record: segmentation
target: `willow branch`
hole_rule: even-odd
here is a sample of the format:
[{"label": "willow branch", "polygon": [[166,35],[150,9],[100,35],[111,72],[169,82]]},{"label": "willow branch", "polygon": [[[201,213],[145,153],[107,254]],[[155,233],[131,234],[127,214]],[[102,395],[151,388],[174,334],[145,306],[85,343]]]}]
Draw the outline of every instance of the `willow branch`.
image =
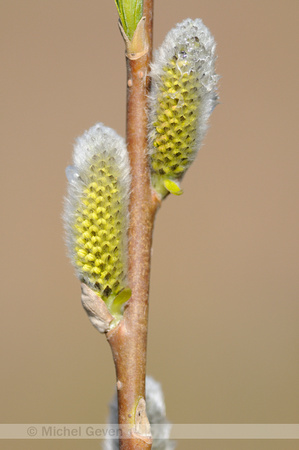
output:
[{"label": "willow branch", "polygon": [[126,307],[123,319],[117,327],[108,333],[107,337],[112,349],[116,369],[119,412],[119,424],[128,426],[121,430],[120,450],[143,449],[150,449],[152,442],[150,431],[145,409],[145,390],[146,356],[148,317],[148,304],[150,264],[153,224],[156,210],[159,202],[151,191],[147,143],[147,103],[149,84],[149,67],[152,51],[152,30],[153,0],[144,0],[144,20],[138,38],[137,47],[127,49],[127,142],[132,174],[130,205],[129,248],[129,282],[132,292],[132,296]]}]

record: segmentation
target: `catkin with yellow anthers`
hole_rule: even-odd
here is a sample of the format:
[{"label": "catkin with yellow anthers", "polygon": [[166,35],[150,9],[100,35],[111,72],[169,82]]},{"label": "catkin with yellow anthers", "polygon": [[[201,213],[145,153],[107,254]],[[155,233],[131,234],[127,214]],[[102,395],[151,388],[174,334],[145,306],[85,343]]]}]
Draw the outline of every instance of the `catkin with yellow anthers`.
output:
[{"label": "catkin with yellow anthers", "polygon": [[109,306],[120,291],[127,288],[127,246],[128,206],[130,186],[130,178],[129,163],[125,141],[111,129],[106,127],[102,124],[97,124],[78,138],[74,149],[73,166],[67,167],[67,175],[69,180],[67,197],[65,203],[64,219],[69,253],[79,279],[96,292]]},{"label": "catkin with yellow anthers", "polygon": [[149,107],[149,135],[150,157],[153,187],[163,198],[169,190],[174,193],[180,193],[179,183],[188,168],[194,160],[208,126],[208,119],[217,102],[217,85],[218,77],[215,73],[215,42],[210,32],[200,19],[193,20],[187,19],[172,29],[166,37],[160,49],[156,52],[154,62],[151,67],[152,85]]}]

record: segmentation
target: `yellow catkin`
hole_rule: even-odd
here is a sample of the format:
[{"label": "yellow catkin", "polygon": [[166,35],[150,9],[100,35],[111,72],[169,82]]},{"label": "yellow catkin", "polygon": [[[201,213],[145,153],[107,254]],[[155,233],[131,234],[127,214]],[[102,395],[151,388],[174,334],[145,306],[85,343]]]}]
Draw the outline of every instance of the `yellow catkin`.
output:
[{"label": "yellow catkin", "polygon": [[155,174],[169,178],[179,178],[184,173],[192,155],[196,144],[196,126],[200,110],[200,98],[199,94],[200,82],[199,75],[190,68],[190,61],[179,56],[173,57],[163,69],[164,73],[162,76],[157,98],[156,121],[152,124],[155,131],[153,142],[155,150],[151,156],[151,164],[152,170]]},{"label": "yellow catkin", "polygon": [[74,148],[73,165],[68,167],[66,171],[68,182],[68,194],[65,200],[64,219],[69,255],[76,271],[78,278],[96,292],[107,304],[109,308],[113,308],[112,302],[124,289],[128,294],[127,265],[127,249],[128,207],[130,187],[130,166],[125,141],[113,130],[99,123],[89,129],[78,139]]},{"label": "yellow catkin", "polygon": [[215,43],[212,36],[200,19],[193,20],[187,19],[175,27],[169,32],[160,48],[156,53],[151,69],[152,83],[149,105],[149,150],[153,187],[163,198],[169,191],[178,195],[183,192],[180,189],[180,182],[188,168],[194,160],[206,131],[208,119],[217,101],[216,87],[218,78],[214,71],[215,55]]},{"label": "yellow catkin", "polygon": [[109,296],[112,292],[116,294],[125,287],[124,283],[126,276],[123,265],[122,244],[122,234],[125,228],[122,218],[121,203],[116,170],[116,163],[112,155],[104,162],[101,155],[96,155],[90,168],[88,182],[79,201],[75,214],[75,224],[74,224],[76,263],[82,269],[89,284],[104,298]]}]

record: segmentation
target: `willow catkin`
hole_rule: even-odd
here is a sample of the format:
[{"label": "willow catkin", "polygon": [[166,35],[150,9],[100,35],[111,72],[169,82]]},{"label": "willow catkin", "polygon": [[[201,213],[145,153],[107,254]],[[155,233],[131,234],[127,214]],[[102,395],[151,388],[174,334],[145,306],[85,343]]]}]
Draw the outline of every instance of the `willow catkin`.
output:
[{"label": "willow catkin", "polygon": [[78,138],[74,148],[73,165],[67,168],[67,175],[69,180],[68,193],[65,204],[64,220],[69,254],[79,279],[95,291],[105,301],[113,300],[120,291],[127,287],[127,246],[128,206],[130,186],[130,177],[129,164],[126,146],[124,140],[117,135],[115,131],[99,123],[84,133],[82,137]]},{"label": "willow catkin", "polygon": [[215,73],[215,41],[209,30],[200,19],[193,20],[187,19],[171,30],[166,37],[162,45],[156,53],[151,69],[152,85],[149,108],[149,135],[150,157],[153,187],[164,197],[169,189],[172,193],[180,193],[179,183],[188,168],[194,160],[208,126],[208,119],[217,101],[217,85],[218,77]]}]

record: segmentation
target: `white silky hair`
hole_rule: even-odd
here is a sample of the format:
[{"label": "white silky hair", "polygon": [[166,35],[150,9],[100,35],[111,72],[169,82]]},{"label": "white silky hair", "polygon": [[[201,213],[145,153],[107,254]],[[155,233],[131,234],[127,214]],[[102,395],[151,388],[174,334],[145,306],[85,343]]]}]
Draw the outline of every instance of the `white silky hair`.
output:
[{"label": "white silky hair", "polygon": [[[101,123],[97,123],[76,140],[74,147],[73,158],[73,165],[67,167],[66,172],[68,183],[67,197],[65,198],[63,219],[66,233],[66,240],[68,248],[69,256],[76,271],[76,275],[80,278],[83,272],[76,266],[75,241],[74,227],[76,219],[76,212],[80,201],[84,196],[84,190],[89,182],[90,173],[93,157],[100,156],[103,161],[111,156],[115,159],[115,171],[117,174],[118,186],[121,204],[120,208],[124,215],[122,219],[124,228],[122,235],[122,246],[125,250],[127,246],[127,232],[129,220],[129,215],[128,210],[131,180],[129,159],[127,150],[125,140],[121,137],[112,129],[106,126]],[[126,261],[126,255],[124,255],[124,264]]]},{"label": "white silky hair", "polygon": [[[153,441],[152,450],[173,450],[176,445],[174,441],[169,440],[171,426],[166,417],[165,403],[161,384],[155,380],[150,376],[146,376],[146,412],[151,426],[151,430]],[[115,394],[110,405],[109,424],[118,424],[118,406],[117,395]],[[114,439],[110,437],[108,432],[103,447],[104,450],[119,450],[119,444],[118,439]]]},{"label": "white silky hair", "polygon": [[[153,145],[156,132],[153,124],[157,121],[156,113],[158,96],[162,83],[162,76],[166,74],[164,70],[176,54],[183,50],[187,53],[184,56],[190,65],[190,70],[199,76],[200,82],[200,88],[199,92],[200,100],[200,111],[197,123],[196,138],[196,142],[194,153],[190,159],[190,165],[197,153],[208,128],[208,120],[212,111],[218,102],[217,87],[219,76],[215,73],[216,49],[216,44],[214,38],[209,30],[203,23],[201,19],[186,19],[168,32],[162,45],[154,54],[154,60],[151,66],[151,72],[152,84],[149,102],[149,133],[150,155],[157,150]],[[194,44],[195,37],[198,40],[199,46]]]}]

